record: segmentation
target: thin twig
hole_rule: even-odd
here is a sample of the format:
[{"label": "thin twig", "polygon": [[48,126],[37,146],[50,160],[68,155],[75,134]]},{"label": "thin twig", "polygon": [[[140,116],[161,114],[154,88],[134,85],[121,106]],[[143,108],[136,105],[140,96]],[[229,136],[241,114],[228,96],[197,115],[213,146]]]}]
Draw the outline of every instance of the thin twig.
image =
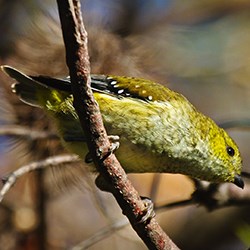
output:
[{"label": "thin twig", "polygon": [[240,119],[238,120],[230,120],[222,122],[219,123],[219,126],[225,129],[232,129],[236,128],[240,129],[244,128],[246,129],[250,129],[250,119]]},{"label": "thin twig", "polygon": [[168,204],[155,206],[155,210],[158,211],[166,211],[166,209],[172,209],[180,207],[183,207],[195,204],[197,204],[196,201],[195,202],[193,198],[188,199],[175,202],[174,202]]},{"label": "thin twig", "polygon": [[104,178],[111,186],[112,192],[114,196],[136,232],[150,249],[178,249],[176,246],[161,228],[154,218],[143,223],[140,223],[141,218],[146,214],[144,202],[140,199],[138,192],[133,187],[126,174],[113,154],[105,157],[110,151],[110,143],[103,125],[101,115],[97,104],[94,99],[90,86],[90,70],[87,43],[87,33],[83,24],[81,13],[80,2],[76,0],[66,1],[68,0],[57,0],[63,35],[66,51],[66,60],[70,73],[72,88],[74,99],[74,106],[76,110],[87,140],[88,147],[93,160],[98,170]]},{"label": "thin twig", "polygon": [[215,190],[209,185],[205,187],[201,185],[197,188],[189,199],[171,203],[164,205],[159,205],[155,207],[156,211],[167,209],[170,209],[192,205],[196,205],[203,206],[209,211],[213,211],[222,208],[233,206],[239,206],[250,205],[250,186],[248,185],[245,186],[244,190],[241,190],[232,186],[231,184],[221,184]]},{"label": "thin twig", "polygon": [[[221,200],[217,200],[216,202],[217,202],[215,206],[211,209],[210,208],[207,210],[212,211],[217,210],[223,208],[235,206],[249,206],[250,204],[250,198],[237,198],[233,199],[233,198],[225,201]],[[193,198],[189,198],[191,199],[188,199],[176,202],[171,203],[164,205],[160,205],[155,207],[155,210],[159,212],[161,211],[165,211],[169,209],[174,209],[179,207],[183,207],[193,205],[202,205],[207,208],[206,204],[197,202],[198,201]]]},{"label": "thin twig", "polygon": [[111,234],[120,230],[129,224],[128,220],[125,218],[123,218],[104,228],[100,230],[89,238],[80,243],[76,246],[71,249],[72,250],[80,250],[87,249],[91,246],[102,240],[107,237],[111,235]]},{"label": "thin twig", "polygon": [[4,185],[0,191],[0,203],[4,197],[11,187],[15,184],[16,180],[25,174],[34,170],[46,168],[50,166],[54,166],[59,164],[66,163],[78,162],[80,161],[78,156],[74,155],[62,155],[58,156],[53,156],[41,161],[37,161],[21,167],[7,176],[3,178]]},{"label": "thin twig", "polygon": [[13,136],[18,137],[22,137],[29,140],[48,139],[59,140],[59,137],[54,133],[47,131],[36,130],[17,125],[1,125],[0,128],[0,135]]},{"label": "thin twig", "polygon": [[150,195],[149,197],[153,200],[155,200],[158,192],[159,190],[160,182],[162,178],[162,175],[159,173],[155,173],[157,174],[154,174],[151,186]]}]

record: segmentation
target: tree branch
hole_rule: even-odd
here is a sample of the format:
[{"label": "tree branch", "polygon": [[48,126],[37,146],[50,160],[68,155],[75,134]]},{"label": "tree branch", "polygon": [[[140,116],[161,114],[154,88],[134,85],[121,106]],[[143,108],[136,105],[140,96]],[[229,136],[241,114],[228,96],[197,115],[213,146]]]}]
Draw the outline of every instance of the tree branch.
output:
[{"label": "tree branch", "polygon": [[195,190],[189,199],[171,203],[164,205],[156,205],[155,209],[158,210],[170,209],[174,208],[187,206],[196,204],[204,206],[208,211],[213,211],[222,208],[233,206],[239,206],[250,205],[250,188],[249,184],[245,185],[244,190],[242,190],[228,183],[220,184],[208,184],[210,185],[205,184],[201,181],[195,180],[196,186]]},{"label": "tree branch", "polygon": [[16,182],[16,180],[25,174],[34,170],[42,169],[46,168],[50,166],[56,166],[60,164],[65,163],[79,162],[79,157],[75,155],[62,155],[58,156],[50,157],[46,159],[41,161],[37,161],[21,167],[7,176],[3,178],[2,179],[2,180],[4,184],[1,190],[0,191],[0,202],[1,202],[5,195]]},{"label": "tree branch", "polygon": [[145,213],[145,206],[139,195],[131,184],[122,168],[113,153],[104,158],[110,151],[110,143],[103,125],[101,115],[98,106],[93,97],[90,85],[90,72],[89,59],[87,45],[87,33],[84,27],[80,10],[80,2],[76,0],[57,0],[63,35],[66,51],[66,59],[70,74],[75,108],[87,139],[87,143],[92,157],[98,170],[108,183],[112,183],[114,188],[112,192],[124,213],[128,218],[135,231],[142,239],[149,249],[178,249],[176,246],[160,227],[154,218],[143,223],[138,222]]},{"label": "tree branch", "polygon": [[0,128],[0,135],[11,136],[22,138],[29,140],[39,140],[44,139],[59,140],[59,137],[54,133],[46,131],[36,130],[29,128],[25,128],[24,126],[16,125],[1,125]]},{"label": "tree branch", "polygon": [[110,236],[111,234],[120,230],[129,224],[128,220],[124,217],[123,218],[114,222],[110,225],[109,225],[104,228],[103,228],[93,235],[72,248],[71,250],[76,250],[87,249],[98,242]]}]

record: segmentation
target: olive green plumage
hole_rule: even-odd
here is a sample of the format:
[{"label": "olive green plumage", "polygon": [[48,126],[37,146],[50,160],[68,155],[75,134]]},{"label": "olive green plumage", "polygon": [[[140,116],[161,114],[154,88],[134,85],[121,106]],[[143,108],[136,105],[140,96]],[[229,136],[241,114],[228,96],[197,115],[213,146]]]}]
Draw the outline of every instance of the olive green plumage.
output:
[{"label": "olive green plumage", "polygon": [[[142,173],[147,172],[178,173],[213,182],[232,182],[243,188],[244,183],[240,177],[242,162],[238,147],[225,131],[217,126],[212,120],[196,110],[192,104],[183,96],[161,85],[148,80],[129,77],[123,77],[99,75],[92,75],[92,88],[94,92],[94,96],[99,105],[107,132],[111,135],[118,135],[120,139],[120,148],[115,152],[126,172]],[[16,79],[17,83],[13,85],[13,90],[21,100],[31,105],[43,108],[56,123],[60,137],[67,148],[83,158],[88,153],[83,133],[74,108],[69,79],[58,79],[40,76],[28,76],[8,66],[3,66],[2,69],[10,76]]]}]

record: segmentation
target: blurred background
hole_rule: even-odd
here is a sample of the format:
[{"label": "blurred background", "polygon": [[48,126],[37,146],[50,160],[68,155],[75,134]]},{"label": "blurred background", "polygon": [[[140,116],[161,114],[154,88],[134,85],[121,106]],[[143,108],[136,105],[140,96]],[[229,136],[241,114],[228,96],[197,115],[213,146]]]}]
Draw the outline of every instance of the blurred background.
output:
[{"label": "blurred background", "polygon": [[[223,126],[230,123],[237,124],[227,130],[239,146],[243,159],[244,171],[250,172],[250,157],[249,152],[250,128],[250,3],[246,0],[191,0],[187,1],[173,0],[134,0],[88,0],[82,1],[83,16],[89,36],[89,49],[92,73],[136,76],[154,80],[182,93],[201,111]],[[88,172],[82,164],[68,164],[30,173],[19,179],[0,205],[0,249],[47,249],[51,250],[70,249],[82,242],[83,247],[74,249],[147,249],[127,223],[112,196],[97,190],[94,184],[94,175]],[[6,64],[16,67],[26,73],[35,75],[42,74],[59,77],[67,75],[64,50],[57,10],[56,1],[26,0],[0,0],[0,64]],[[247,249],[250,245],[250,222],[249,207],[231,207],[208,212],[204,207],[195,205],[159,211],[156,217],[163,228],[176,244],[182,249],[209,249],[222,250]],[[44,159],[49,156],[66,153],[56,139],[34,140],[4,135],[0,137],[0,173],[1,177],[30,162]],[[194,189],[192,182],[186,176],[165,174],[158,175],[148,174],[128,175],[134,185],[141,195],[149,197],[157,204],[165,204],[189,198]],[[22,125],[26,128],[53,132],[54,128],[42,111],[21,103],[11,91],[10,87],[13,81],[0,72],[0,126]]]}]

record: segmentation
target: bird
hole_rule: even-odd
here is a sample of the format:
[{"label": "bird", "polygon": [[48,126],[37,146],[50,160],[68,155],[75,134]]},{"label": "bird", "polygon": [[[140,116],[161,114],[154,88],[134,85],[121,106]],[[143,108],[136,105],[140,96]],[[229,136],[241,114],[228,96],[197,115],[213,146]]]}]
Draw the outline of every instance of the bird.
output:
[{"label": "bird", "polygon": [[[222,183],[227,182],[232,183],[239,187],[244,189],[244,182],[241,176],[242,166],[242,159],[237,145],[224,129],[220,128],[213,120],[199,111],[181,94],[153,81],[134,77],[91,74],[91,86],[94,97],[99,106],[105,127],[109,135],[119,136],[119,147],[115,152],[116,156],[127,173],[174,173],[183,174],[196,179],[208,181],[214,183]],[[58,134],[64,146],[70,151],[85,159],[88,152],[85,135],[80,124],[78,116],[73,105],[70,77],[56,78],[40,75],[29,76],[10,66],[5,65],[0,67],[7,75],[16,80],[12,87],[13,92],[26,104],[43,109],[51,120],[56,124]]]}]

